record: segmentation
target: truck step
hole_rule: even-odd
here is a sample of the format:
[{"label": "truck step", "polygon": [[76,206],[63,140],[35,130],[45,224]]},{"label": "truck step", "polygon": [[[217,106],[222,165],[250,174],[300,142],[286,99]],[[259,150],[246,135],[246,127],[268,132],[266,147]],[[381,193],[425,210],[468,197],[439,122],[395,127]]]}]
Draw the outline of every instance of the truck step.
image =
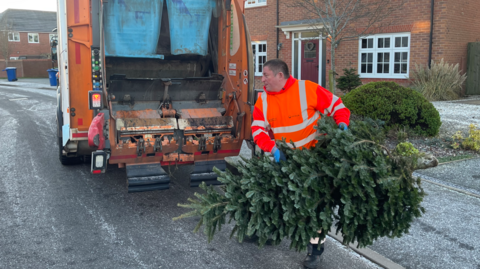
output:
[{"label": "truck step", "polygon": [[127,176],[127,185],[129,193],[134,192],[141,192],[157,190],[162,190],[169,189],[170,179],[168,175],[163,169],[160,164],[154,163],[156,164],[148,164],[128,165],[126,166]]},{"label": "truck step", "polygon": [[203,181],[208,185],[221,185],[222,183],[217,180],[218,175],[213,171],[213,167],[219,168],[217,169],[224,171],[226,167],[226,162],[223,160],[219,160],[215,161],[209,161],[195,162],[195,166],[193,171],[190,177],[190,187],[198,187]]}]

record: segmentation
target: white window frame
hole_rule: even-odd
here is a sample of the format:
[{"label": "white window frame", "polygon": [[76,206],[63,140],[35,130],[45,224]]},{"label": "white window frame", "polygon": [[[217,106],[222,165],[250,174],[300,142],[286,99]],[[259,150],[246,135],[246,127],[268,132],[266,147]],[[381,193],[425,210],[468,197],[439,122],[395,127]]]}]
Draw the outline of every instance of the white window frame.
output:
[{"label": "white window frame", "polygon": [[[291,62],[292,64],[291,69],[291,73],[292,77],[297,71],[297,79],[302,80],[301,75],[302,71],[301,67],[302,49],[301,45],[303,40],[319,40],[318,54],[317,56],[319,61],[318,76],[319,85],[322,85],[323,81],[322,77],[323,67],[323,44],[322,40],[323,40],[321,33],[318,37],[306,37],[302,36],[302,33],[309,33],[312,30],[308,28],[304,29],[310,31],[306,31],[292,32],[292,58]],[[294,69],[295,65],[295,61],[294,48],[296,42],[298,49],[297,57],[298,61],[298,69],[296,72]]]},{"label": "white window frame", "polygon": [[[39,40],[39,34],[37,33],[28,33],[28,43],[36,43],[40,43]],[[35,42],[34,39],[35,35],[37,36],[38,40],[38,42]],[[30,40],[30,36],[32,36],[32,40],[34,41],[31,42]]]},{"label": "white window frame", "polygon": [[18,60],[18,57],[10,57],[10,60]]},{"label": "white window frame", "polygon": [[[395,79],[408,79],[409,77],[410,62],[411,48],[411,33],[396,33],[394,34],[381,34],[362,37],[359,40],[358,67],[358,73],[360,76],[360,78],[372,78]],[[397,52],[406,52],[408,57],[407,58],[407,73],[399,74],[394,73],[395,53]],[[383,53],[381,52],[386,52],[390,53],[389,66],[389,73],[377,73],[377,62],[378,53]],[[361,73],[362,53],[373,53],[372,69],[372,73]],[[396,48],[395,45],[395,37],[408,37],[408,46]],[[378,48],[378,38],[390,38],[390,48]],[[362,40],[365,39],[369,39],[369,38],[373,39],[373,48],[362,48]]]},{"label": "white window frame", "polygon": [[[256,46],[255,50],[254,59],[254,64],[255,76],[263,76],[263,72],[258,72],[259,68],[259,57],[261,56],[265,56],[266,58],[265,62],[268,61],[267,54],[268,45],[267,47],[267,41],[252,41],[251,44],[252,46]],[[259,45],[265,45],[266,48],[264,52],[259,52]]]},{"label": "white window frame", "polygon": [[[18,32],[8,32],[8,41],[11,42],[20,42],[20,33]],[[10,38],[10,34],[13,34],[13,40],[11,39]],[[15,40],[15,37],[18,37],[18,40]]]},{"label": "white window frame", "polygon": [[[266,6],[267,4],[267,0],[246,0],[245,3],[245,8],[257,7],[262,6]],[[261,1],[263,2],[260,2]]]}]

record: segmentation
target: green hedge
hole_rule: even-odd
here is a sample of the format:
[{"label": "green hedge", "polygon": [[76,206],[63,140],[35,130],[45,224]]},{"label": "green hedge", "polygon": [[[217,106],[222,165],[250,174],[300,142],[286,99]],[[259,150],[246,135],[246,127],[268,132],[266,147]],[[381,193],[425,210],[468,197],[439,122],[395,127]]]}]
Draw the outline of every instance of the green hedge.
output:
[{"label": "green hedge", "polygon": [[343,103],[355,114],[385,121],[387,129],[397,126],[408,126],[420,135],[434,136],[438,134],[441,123],[439,114],[435,107],[419,93],[409,88],[403,87],[393,82],[373,82],[362,86],[354,90],[342,97]]}]

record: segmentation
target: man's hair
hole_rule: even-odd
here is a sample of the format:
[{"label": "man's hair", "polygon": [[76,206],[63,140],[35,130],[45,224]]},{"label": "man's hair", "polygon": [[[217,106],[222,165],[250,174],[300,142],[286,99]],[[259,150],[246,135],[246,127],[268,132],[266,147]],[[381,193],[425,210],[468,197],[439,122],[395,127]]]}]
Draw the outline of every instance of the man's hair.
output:
[{"label": "man's hair", "polygon": [[287,64],[283,61],[279,59],[274,59],[267,61],[264,65],[264,67],[269,67],[269,68],[274,74],[275,75],[281,72],[283,73],[285,78],[289,78],[290,77],[289,70]]}]

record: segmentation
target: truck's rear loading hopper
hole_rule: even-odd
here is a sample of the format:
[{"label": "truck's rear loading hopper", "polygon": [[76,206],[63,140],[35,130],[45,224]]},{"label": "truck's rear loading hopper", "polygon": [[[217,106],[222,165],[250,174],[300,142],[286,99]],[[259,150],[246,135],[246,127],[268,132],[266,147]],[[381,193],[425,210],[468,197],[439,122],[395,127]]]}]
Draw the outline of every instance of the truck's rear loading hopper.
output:
[{"label": "truck's rear loading hopper", "polygon": [[59,43],[62,48],[62,84],[59,98],[62,102],[59,106],[59,133],[64,136],[59,146],[61,158],[67,152],[71,158],[95,153],[99,162],[92,161],[92,173],[104,173],[107,163],[126,168],[129,191],[140,191],[169,188],[170,178],[163,168],[167,165],[195,164],[192,174],[191,186],[198,186],[203,180],[213,185],[218,183],[211,168],[225,169],[224,157],[238,155],[243,141],[251,138],[250,124],[251,108],[248,102],[253,79],[251,46],[242,12],[244,3],[240,0],[227,1],[219,0],[130,0],[114,1],[80,0],[73,3],[68,1],[59,6]]}]

